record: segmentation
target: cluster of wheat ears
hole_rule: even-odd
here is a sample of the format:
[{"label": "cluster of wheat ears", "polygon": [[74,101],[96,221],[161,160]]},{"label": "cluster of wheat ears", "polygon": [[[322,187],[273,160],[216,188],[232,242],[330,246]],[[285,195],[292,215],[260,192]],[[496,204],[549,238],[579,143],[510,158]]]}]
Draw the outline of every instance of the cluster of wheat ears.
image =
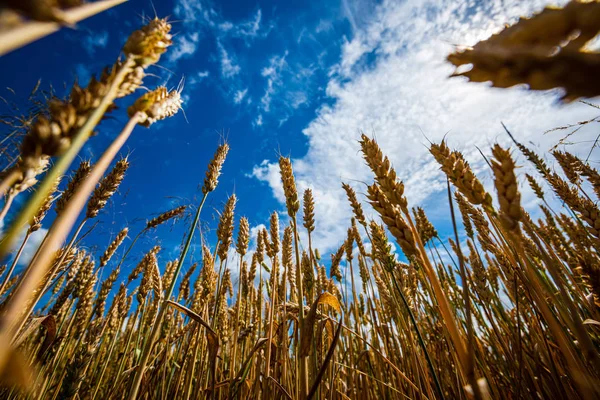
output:
[{"label": "cluster of wheat ears", "polygon": [[[93,254],[78,240],[85,224],[98,216],[124,179],[129,163],[125,157],[114,161],[136,125],[149,126],[178,112],[182,103],[180,92],[161,87],[140,96],[128,109],[129,121],[96,162],[82,161],[68,179],[63,177],[97,125],[120,98],[132,95],[142,86],[148,67],[156,63],[171,43],[170,23],[156,17],[127,39],[119,59],[85,86],[74,85],[67,99],[52,98],[27,127],[17,159],[1,174],[0,195],[4,199],[0,218],[9,220],[0,245],[0,258],[9,261],[0,274],[0,397],[10,399],[135,399],[244,398],[317,399],[481,399],[598,398],[600,394],[600,211],[595,201],[600,197],[600,172],[569,152],[554,151],[556,172],[542,157],[513,138],[514,151],[495,144],[488,161],[497,196],[488,193],[460,152],[450,149],[444,141],[429,148],[448,180],[448,220],[455,232],[450,239],[442,239],[421,208],[409,205],[391,162],[375,140],[363,134],[359,141],[364,160],[374,174],[374,182],[361,190],[379,218],[368,220],[353,186],[343,183],[354,216],[338,250],[324,263],[312,238],[319,222],[311,189],[298,193],[290,158],[280,157],[279,164],[286,202],[287,220],[283,225],[275,211],[267,228],[258,231],[255,250],[250,250],[249,219],[235,217],[236,196],[227,198],[215,236],[201,242],[196,232],[204,203],[216,187],[230,146],[221,144],[208,164],[199,204],[178,207],[148,221],[142,230],[131,233],[125,226],[100,253]],[[151,232],[159,234],[165,223],[175,223],[188,209],[194,214],[178,258],[164,264],[157,260],[162,248],[155,246],[138,261],[129,256],[138,239]],[[517,150],[537,171],[524,177],[539,200],[539,210],[522,209],[514,157]],[[16,267],[27,241],[53,211],[48,231],[31,262],[21,271]],[[9,212],[14,198],[33,187],[27,201],[18,212]],[[202,247],[201,262],[192,264],[187,251],[194,245]],[[550,207],[552,195],[561,200],[562,207]],[[404,255],[395,254],[389,240],[395,241]],[[60,23],[42,15],[41,24]]]}]

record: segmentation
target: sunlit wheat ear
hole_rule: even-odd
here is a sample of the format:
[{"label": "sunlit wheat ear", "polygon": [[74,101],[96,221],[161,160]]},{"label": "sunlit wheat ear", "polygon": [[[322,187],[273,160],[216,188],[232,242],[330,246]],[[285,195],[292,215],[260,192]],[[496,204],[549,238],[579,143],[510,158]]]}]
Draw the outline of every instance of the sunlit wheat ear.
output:
[{"label": "sunlit wheat ear", "polygon": [[341,281],[342,277],[340,266],[341,261],[344,254],[345,246],[341,245],[336,252],[331,254],[330,277]]},{"label": "sunlit wheat ear", "polygon": [[86,218],[93,218],[97,216],[100,210],[104,208],[110,198],[116,191],[124,178],[126,172],[130,165],[127,159],[120,159],[115,165],[111,171],[106,177],[102,179],[97,187],[94,191],[88,203],[86,214]]},{"label": "sunlit wheat ear", "polygon": [[162,282],[160,282],[160,275],[158,272],[158,263],[156,255],[160,250],[160,247],[156,246],[144,256],[144,258],[141,263],[140,261],[142,277],[138,290],[137,299],[139,303],[143,303],[150,290],[154,290],[158,297],[162,297]]},{"label": "sunlit wheat ear", "polygon": [[415,218],[416,223],[416,227],[421,239],[422,243],[425,244],[434,238],[438,236],[437,231],[433,225],[426,216],[425,211],[420,207],[413,208],[413,214]]},{"label": "sunlit wheat ear", "polygon": [[486,207],[491,207],[492,203],[492,198],[485,190],[482,184],[473,172],[470,166],[459,151],[451,151],[443,140],[440,145],[432,144],[429,151],[440,165],[442,170],[461,193],[473,204],[478,205],[482,205]]},{"label": "sunlit wheat ear", "polygon": [[60,215],[68,202],[73,195],[75,191],[80,184],[89,174],[91,170],[91,163],[87,160],[82,161],[77,169],[68,183],[66,188],[56,202],[55,207],[56,215]]},{"label": "sunlit wheat ear", "polygon": [[117,278],[119,273],[119,269],[114,269],[105,281],[102,282],[98,295],[95,302],[94,308],[96,317],[103,317],[105,309],[106,303],[107,298]]},{"label": "sunlit wheat ear", "polygon": [[191,277],[195,270],[198,264],[194,263],[188,270],[184,275],[181,281],[179,287],[179,291],[178,289],[180,299],[185,300],[187,300],[189,296],[190,292],[190,281]]},{"label": "sunlit wheat ear", "polygon": [[289,217],[294,217],[297,213],[299,209],[299,199],[292,167],[291,161],[289,158],[281,156],[279,160],[280,172],[283,185],[284,193],[286,200],[286,205]]},{"label": "sunlit wheat ear", "polygon": [[580,166],[581,171],[583,176],[587,178],[588,182],[591,184],[594,191],[596,195],[596,197],[600,199],[600,173],[596,169],[591,167],[588,163],[584,163],[582,162]]},{"label": "sunlit wheat ear", "polygon": [[558,151],[551,152],[554,157],[558,162],[565,175],[570,182],[578,187],[581,183],[581,175],[583,171],[583,166],[579,159],[570,153]]},{"label": "sunlit wheat ear", "polygon": [[265,229],[267,228],[263,228],[259,233],[261,237],[261,241],[263,245],[264,251],[268,258],[272,258],[277,254],[273,252],[273,247],[270,242],[269,237],[269,232]]},{"label": "sunlit wheat ear", "polygon": [[283,240],[281,245],[282,249],[282,263],[283,267],[287,269],[288,278],[290,278],[290,275],[294,274],[294,289],[295,287],[295,266],[293,263],[293,230],[291,226],[286,226],[284,230]]},{"label": "sunlit wheat ear", "polygon": [[234,220],[234,213],[237,200],[236,195],[231,195],[226,203],[220,218],[217,230],[217,237],[219,241],[219,246],[217,252],[218,256],[222,261],[227,259],[228,252],[233,240]]},{"label": "sunlit wheat ear", "polygon": [[385,268],[390,268],[393,263],[393,259],[390,256],[392,251],[391,246],[389,243],[383,227],[374,221],[369,222],[369,229],[371,234],[372,246],[372,251],[373,257],[379,261]]},{"label": "sunlit wheat ear", "polygon": [[359,250],[359,254],[364,257],[365,257],[367,253],[363,243],[363,240],[359,232],[358,228],[356,224],[356,219],[352,217],[351,223],[352,221],[352,228],[351,226],[354,243],[355,242],[356,243]]},{"label": "sunlit wheat ear", "polygon": [[269,230],[270,234],[270,249],[271,257],[275,257],[279,253],[280,249],[280,235],[279,216],[277,212],[273,212],[271,215],[270,220]]},{"label": "sunlit wheat ear", "polygon": [[132,282],[133,280],[137,279],[140,274],[141,273],[147,270],[149,270],[149,266],[152,261],[152,259],[156,257],[156,255],[160,250],[160,246],[155,246],[147,253],[146,253],[142,259],[130,273],[127,279],[128,283]]},{"label": "sunlit wheat ear", "polygon": [[386,196],[376,183],[368,187],[368,197],[369,201],[373,207],[379,214],[391,233],[395,238],[407,257],[416,254],[417,250],[414,237],[412,231],[401,215],[400,210],[390,203]]},{"label": "sunlit wheat ear", "polygon": [[126,227],[118,233],[114,240],[109,245],[100,259],[100,268],[106,265],[127,236],[128,232],[128,228]]},{"label": "sunlit wheat ear", "polygon": [[315,205],[314,200],[311,189],[305,189],[303,197],[303,226],[307,229],[308,233],[313,232],[315,228],[315,224],[314,205]]},{"label": "sunlit wheat ear", "polygon": [[170,287],[171,284],[174,278],[175,270],[179,261],[180,260],[176,259],[175,260],[167,262],[166,269],[165,267],[165,272],[162,279],[164,288],[165,287]]},{"label": "sunlit wheat ear", "polygon": [[146,25],[140,29],[132,33],[123,47],[123,53],[134,58],[137,65],[144,67],[158,62],[161,56],[172,43],[172,37],[170,33],[171,29],[171,25],[164,19],[154,18]]},{"label": "sunlit wheat ear", "polygon": [[138,123],[143,126],[148,127],[154,123],[172,116],[176,114],[181,108],[183,101],[178,90],[174,90],[168,91],[166,87],[162,86],[153,91],[146,93],[136,100],[134,104],[128,108],[128,113],[130,117],[138,114]]},{"label": "sunlit wheat ear", "polygon": [[507,230],[512,231],[518,230],[519,225],[522,215],[518,185],[515,174],[515,165],[509,151],[495,144],[492,151],[494,157],[491,161],[494,175],[494,182],[498,195],[498,199],[500,207],[500,217],[503,225]]},{"label": "sunlit wheat ear", "polygon": [[[363,157],[372,171],[374,172],[377,182],[381,190],[392,204],[400,206],[403,212],[408,213],[408,204],[404,194],[404,185],[397,177],[396,172],[392,166],[387,156],[384,156],[383,153],[375,140],[368,137],[362,133],[360,143]],[[355,207],[351,198],[351,203],[354,209]],[[346,190],[348,195],[350,196],[348,190]]]},{"label": "sunlit wheat ear", "polygon": [[303,251],[301,262],[302,267],[302,271],[303,287],[305,290],[305,294],[309,303],[309,295],[312,291],[314,286],[315,281],[314,270],[313,266],[311,264],[310,258],[306,252],[307,251]]},{"label": "sunlit wheat ear", "polygon": [[367,226],[366,219],[361,205],[357,198],[356,193],[352,187],[346,183],[342,183],[342,187],[346,193],[354,214],[354,216],[359,223],[365,227]]},{"label": "sunlit wheat ear", "polygon": [[473,226],[470,219],[470,216],[473,212],[473,206],[469,204],[465,198],[457,191],[454,194],[461,214],[464,228],[466,233],[468,237],[472,238],[474,237]]},{"label": "sunlit wheat ear", "polygon": [[542,188],[539,183],[535,180],[535,178],[528,174],[525,174],[526,178],[530,187],[534,193],[540,200],[544,200],[544,192]]},{"label": "sunlit wheat ear", "polygon": [[206,194],[213,191],[216,188],[223,164],[226,158],[229,148],[228,144],[224,143],[218,147],[213,157],[209,164],[207,169],[203,187],[202,188],[202,192]]},{"label": "sunlit wheat ear", "polygon": [[238,234],[236,245],[236,250],[242,258],[247,252],[250,239],[250,231],[248,219],[245,217],[240,218]]},{"label": "sunlit wheat ear", "polygon": [[183,214],[186,209],[186,206],[179,206],[174,209],[167,211],[152,219],[148,221],[146,225],[145,230],[149,230],[154,228],[172,219],[178,218]]},{"label": "sunlit wheat ear", "polygon": [[557,196],[562,200],[586,222],[588,231],[596,238],[600,238],[600,212],[597,207],[589,198],[580,196],[577,190],[569,185],[567,182],[554,173],[547,175],[545,179],[549,182]]},{"label": "sunlit wheat ear", "polygon": [[41,205],[38,211],[34,216],[28,229],[28,233],[30,234],[38,230],[42,227],[42,221],[45,217],[47,213],[50,209],[55,198],[55,193],[60,182],[61,181],[57,181],[54,186],[54,187]]}]

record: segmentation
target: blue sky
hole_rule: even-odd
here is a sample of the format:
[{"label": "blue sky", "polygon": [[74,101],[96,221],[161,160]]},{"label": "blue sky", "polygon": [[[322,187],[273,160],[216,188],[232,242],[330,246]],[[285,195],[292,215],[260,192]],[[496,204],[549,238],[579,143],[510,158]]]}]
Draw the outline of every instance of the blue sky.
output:
[{"label": "blue sky", "polygon": [[[503,121],[518,137],[544,151],[558,140],[558,134],[542,134],[548,129],[597,116],[593,108],[580,104],[562,105],[557,102],[559,92],[530,93],[520,88],[500,90],[447,77],[453,70],[444,60],[453,45],[471,45],[521,16],[542,8],[547,1],[475,0],[414,0],[398,1],[343,0],[327,1],[248,1],[168,0],[132,0],[80,24],[77,29],[67,29],[0,58],[0,96],[22,103],[40,77],[44,88],[52,85],[61,94],[78,77],[82,82],[115,60],[128,34],[142,24],[142,16],[171,16],[175,43],[144,83],[149,89],[164,83],[173,88],[185,76],[184,113],[146,129],[138,126],[123,151],[133,163],[118,195],[100,216],[97,231],[86,238],[85,246],[103,248],[126,223],[134,233],[147,219],[172,207],[197,201],[206,166],[222,136],[232,145],[218,189],[210,197],[203,215],[205,232],[216,226],[217,213],[230,193],[238,196],[237,216],[247,215],[253,228],[267,222],[270,212],[284,209],[277,160],[280,153],[292,157],[300,191],[310,186],[316,196],[317,244],[324,254],[342,243],[351,213],[339,182],[350,182],[360,194],[373,178],[360,158],[358,140],[360,131],[375,135],[406,184],[411,205],[422,204],[440,231],[448,231],[445,181],[427,151],[427,140],[440,141],[446,134],[450,144],[465,154],[491,191],[491,175],[475,146],[487,149],[496,141],[508,142],[499,122]],[[104,121],[81,155],[96,158],[126,121],[123,112],[115,112],[112,119]],[[136,256],[159,240],[164,248],[160,260],[175,258],[185,223],[172,228],[164,227],[155,235],[150,235],[134,252]],[[575,138],[578,143],[568,150],[583,153],[594,135],[593,129],[583,129]],[[134,100],[133,96],[118,104],[123,109]],[[534,201],[524,187],[524,202]],[[13,96],[5,87],[16,90]]]}]

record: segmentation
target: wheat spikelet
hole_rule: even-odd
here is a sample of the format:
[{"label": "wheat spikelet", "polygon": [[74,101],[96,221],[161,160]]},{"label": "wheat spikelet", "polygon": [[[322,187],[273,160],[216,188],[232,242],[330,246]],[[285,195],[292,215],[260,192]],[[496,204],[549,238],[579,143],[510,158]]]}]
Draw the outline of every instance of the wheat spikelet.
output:
[{"label": "wheat spikelet", "polygon": [[354,214],[354,216],[359,223],[365,227],[366,227],[366,221],[362,207],[356,196],[354,189],[347,184],[342,182],[342,186],[346,193]]},{"label": "wheat spikelet", "polygon": [[80,163],[77,169],[68,183],[66,188],[58,199],[55,204],[55,210],[58,216],[61,214],[69,200],[72,197],[76,190],[89,174],[91,170],[91,163],[86,160]]},{"label": "wheat spikelet", "polygon": [[40,229],[42,226],[41,222],[45,217],[51,206],[54,199],[54,194],[58,187],[60,180],[57,180],[47,196],[42,203],[36,214],[34,216],[32,220],[28,229],[28,233],[30,234]]},{"label": "wheat spikelet", "polygon": [[153,91],[146,93],[136,100],[134,104],[128,108],[128,115],[131,117],[138,114],[138,123],[143,126],[148,127],[154,123],[172,116],[178,112],[183,102],[179,90],[174,90],[168,91],[167,87],[161,86]]},{"label": "wheat spikelet", "polygon": [[371,204],[375,210],[379,213],[390,232],[396,239],[406,256],[410,256],[416,254],[417,252],[413,234],[409,226],[403,219],[399,210],[391,204],[383,192],[378,185],[375,184],[368,187],[368,197]]},{"label": "wheat spikelet", "polygon": [[154,228],[172,219],[177,218],[182,215],[186,208],[186,206],[180,206],[173,209],[165,212],[147,222],[145,230],[149,230]]},{"label": "wheat spikelet", "polygon": [[216,188],[223,164],[229,150],[229,146],[225,142],[225,144],[219,146],[217,149],[213,158],[209,164],[203,186],[202,191],[205,195],[210,192],[211,192]]},{"label": "wheat spikelet", "polygon": [[179,294],[180,298],[186,300],[189,298],[190,290],[190,281],[191,277],[195,270],[197,266],[197,263],[194,263],[188,270],[184,275],[180,283],[179,290]]},{"label": "wheat spikelet", "polygon": [[531,175],[527,174],[526,173],[526,178],[531,188],[534,193],[540,200],[544,200],[544,192],[542,188],[536,180]]},{"label": "wheat spikelet", "polygon": [[127,279],[129,283],[138,278],[141,273],[150,270],[148,266],[151,262],[153,257],[160,251],[160,246],[154,246],[151,250],[146,253],[142,259],[130,273]]},{"label": "wheat spikelet", "polygon": [[100,267],[107,265],[111,258],[127,236],[128,232],[128,228],[126,227],[120,231],[115,238],[109,245],[103,254],[100,259]]},{"label": "wheat spikelet", "polygon": [[280,236],[279,217],[277,212],[273,212],[271,215],[269,228],[270,241],[264,243],[269,243],[271,257],[275,257],[279,253],[280,249]]},{"label": "wheat spikelet", "polygon": [[515,165],[509,151],[496,144],[493,148],[492,152],[494,156],[492,160],[492,167],[495,178],[495,186],[498,193],[498,199],[500,206],[500,216],[503,226],[510,231],[518,230],[519,225],[522,215],[520,201],[520,194],[518,189],[518,185],[514,171]]},{"label": "wheat spikelet", "polygon": [[225,260],[233,239],[234,219],[234,211],[237,199],[235,195],[229,196],[229,198],[225,206],[218,225],[217,233],[217,237],[219,240],[218,255],[221,260]]},{"label": "wheat spikelet", "polygon": [[331,258],[330,275],[331,278],[335,278],[339,281],[341,281],[342,277],[340,266],[341,261],[344,254],[345,249],[345,245],[341,245],[336,252],[331,254]]},{"label": "wheat spikelet", "polygon": [[286,205],[289,216],[293,218],[299,210],[299,202],[291,161],[289,158],[281,156],[279,160],[280,172],[283,185],[284,192],[286,200]]},{"label": "wheat spikelet", "polygon": [[485,190],[482,184],[473,172],[470,166],[459,151],[450,151],[450,150],[443,140],[440,145],[432,144],[429,151],[440,165],[442,170],[457,188],[472,204],[490,207],[492,203],[491,196]]},{"label": "wheat spikelet", "polygon": [[314,201],[311,189],[305,189],[303,197],[303,226],[307,229],[308,233],[313,232],[315,228],[314,209]]},{"label": "wheat spikelet", "polygon": [[425,244],[434,238],[438,236],[438,234],[435,228],[428,219],[422,207],[413,208],[413,214],[415,217],[416,223],[416,227],[421,239],[422,243]]},{"label": "wheat spikelet", "polygon": [[[376,181],[381,190],[392,204],[399,205],[404,212],[407,212],[408,206],[406,198],[404,196],[404,184],[397,179],[396,173],[387,156],[384,156],[380,148],[374,139],[370,139],[366,135],[362,134],[360,143],[363,157],[372,171],[373,171],[376,177]],[[354,210],[353,199],[350,200]]]},{"label": "wheat spikelet", "polygon": [[119,273],[119,268],[115,268],[111,273],[106,280],[102,282],[99,292],[94,305],[95,313],[96,317],[101,317],[104,315],[106,300],[117,278]]},{"label": "wheat spikelet", "polygon": [[237,241],[236,246],[236,250],[242,258],[247,252],[250,239],[250,231],[248,219],[246,217],[242,217],[240,220]]},{"label": "wheat spikelet", "polygon": [[125,159],[119,159],[109,174],[106,175],[100,182],[94,191],[88,203],[86,213],[86,218],[93,218],[97,216],[100,210],[102,210],[110,198],[116,191],[124,178],[125,173],[129,167],[129,162]]},{"label": "wheat spikelet", "polygon": [[140,29],[133,32],[129,37],[123,48],[123,52],[126,56],[134,58],[137,64],[142,67],[146,67],[159,61],[160,57],[172,43],[170,34],[171,26],[165,19],[154,18],[146,25]]}]

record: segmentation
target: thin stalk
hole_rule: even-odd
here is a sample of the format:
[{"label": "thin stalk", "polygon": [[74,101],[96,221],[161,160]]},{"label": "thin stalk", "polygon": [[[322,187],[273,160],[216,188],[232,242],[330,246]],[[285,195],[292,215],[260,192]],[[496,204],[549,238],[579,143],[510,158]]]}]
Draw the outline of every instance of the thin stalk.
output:
[{"label": "thin stalk", "polygon": [[11,277],[23,251],[27,242],[30,237],[30,233],[28,231],[18,251],[15,256],[10,268],[1,286],[0,287],[0,294],[4,293],[4,291]]},{"label": "thin stalk", "polygon": [[0,223],[3,221],[9,210],[12,204],[15,197],[16,197],[16,193],[15,193],[10,192],[6,197],[5,203],[0,211]]},{"label": "thin stalk", "polygon": [[143,350],[142,357],[136,371],[132,386],[128,398],[131,400],[136,400],[139,389],[153,346],[159,335],[160,329],[167,307],[165,301],[171,298],[178,277],[184,261],[190,247],[199,219],[202,208],[208,195],[204,193],[201,201],[196,213],[178,264],[173,276],[170,286],[167,291],[163,301],[158,315],[153,325],[152,330],[147,343]]},{"label": "thin stalk", "polygon": [[[294,240],[296,264],[296,269],[299,311],[299,332],[302,332],[305,317],[304,312],[302,275],[299,251],[299,241],[296,214],[292,218],[294,234]],[[309,359],[305,355],[304,357],[299,357],[300,371],[300,380],[299,384],[300,388],[300,395],[302,399],[307,396],[309,392],[308,360]]]}]

